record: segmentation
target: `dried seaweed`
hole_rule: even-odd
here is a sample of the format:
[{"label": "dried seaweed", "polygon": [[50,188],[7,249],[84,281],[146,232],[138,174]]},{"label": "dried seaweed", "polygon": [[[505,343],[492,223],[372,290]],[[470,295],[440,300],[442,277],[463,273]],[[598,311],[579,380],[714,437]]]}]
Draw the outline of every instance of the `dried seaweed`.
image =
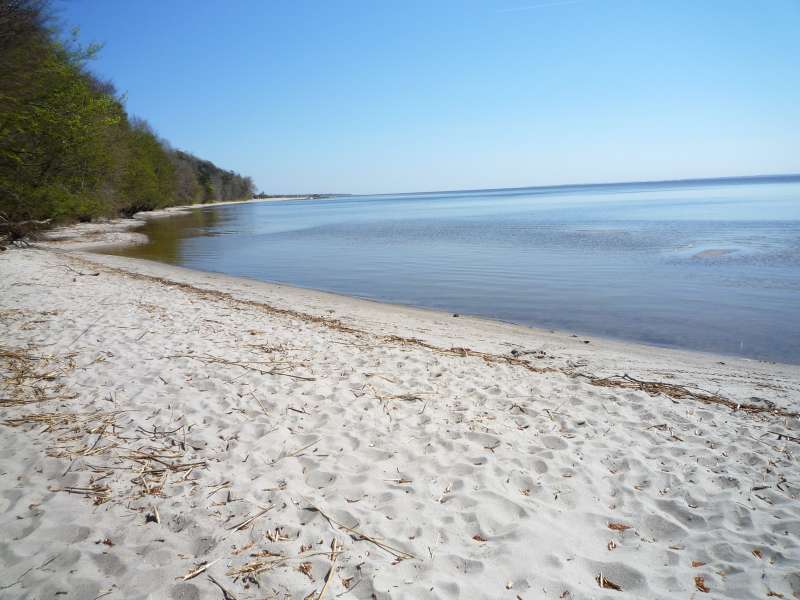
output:
[{"label": "dried seaweed", "polygon": [[776,416],[789,417],[798,417],[798,413],[772,407],[743,403],[738,403],[714,393],[704,391],[684,385],[654,381],[639,380],[627,374],[604,377],[597,377],[586,375],[580,375],[587,378],[592,385],[603,387],[610,387],[640,390],[654,396],[661,394],[674,399],[690,399],[704,403],[722,405],[736,411],[741,411],[749,413],[768,413]]}]

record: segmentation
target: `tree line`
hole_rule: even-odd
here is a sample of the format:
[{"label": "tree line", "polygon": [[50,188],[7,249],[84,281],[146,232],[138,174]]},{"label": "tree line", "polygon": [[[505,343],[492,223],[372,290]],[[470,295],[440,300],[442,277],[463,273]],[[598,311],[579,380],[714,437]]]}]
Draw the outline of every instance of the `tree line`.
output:
[{"label": "tree line", "polygon": [[87,69],[87,62],[99,52],[98,45],[80,46],[76,31],[65,37],[54,23],[48,0],[0,0],[0,219],[9,222],[44,220],[55,222],[93,219],[102,216],[126,215],[172,205],[247,199],[255,193],[252,180],[168,145],[143,120],[127,115],[123,98],[110,82],[101,80]]}]

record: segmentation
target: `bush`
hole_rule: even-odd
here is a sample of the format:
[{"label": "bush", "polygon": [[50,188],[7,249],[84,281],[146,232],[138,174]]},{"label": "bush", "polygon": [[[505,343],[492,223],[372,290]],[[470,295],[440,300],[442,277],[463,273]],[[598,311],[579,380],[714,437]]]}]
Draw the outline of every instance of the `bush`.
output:
[{"label": "bush", "polygon": [[55,221],[84,220],[118,214],[130,215],[136,212],[177,204],[251,198],[253,193],[252,181],[183,152],[170,149],[143,120],[129,118],[111,83],[99,81],[84,66],[99,50],[98,46],[79,47],[75,36],[61,41],[51,25],[47,3],[39,0],[0,0],[0,210],[10,222],[49,219]]}]

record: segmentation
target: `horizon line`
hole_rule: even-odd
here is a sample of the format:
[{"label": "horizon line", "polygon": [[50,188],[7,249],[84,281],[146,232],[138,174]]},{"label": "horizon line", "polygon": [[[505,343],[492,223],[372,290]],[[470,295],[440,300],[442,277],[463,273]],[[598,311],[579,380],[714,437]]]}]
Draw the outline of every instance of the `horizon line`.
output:
[{"label": "horizon line", "polygon": [[301,193],[277,193],[260,191],[259,194],[266,194],[273,197],[282,196],[315,196],[338,197],[391,196],[456,193],[461,192],[485,192],[519,190],[556,189],[578,187],[599,187],[629,185],[681,183],[696,183],[715,182],[724,183],[739,180],[794,179],[800,179],[800,172],[795,173],[786,173],[743,175],[713,176],[672,179],[590,182],[551,184],[541,184],[537,185],[489,188],[466,188],[401,192],[351,193],[323,192]]},{"label": "horizon line", "polygon": [[796,173],[788,173],[700,177],[673,179],[639,180],[625,181],[569,183],[555,184],[547,184],[528,186],[499,187],[495,188],[476,188],[429,190],[409,192],[387,192],[354,194],[350,193],[317,193],[308,195],[348,196],[352,197],[373,196],[389,196],[435,194],[466,192],[481,192],[525,190],[571,188],[576,187],[599,187],[629,185],[682,183],[680,184],[714,182],[724,183],[739,180],[791,179],[800,179],[800,172]]}]

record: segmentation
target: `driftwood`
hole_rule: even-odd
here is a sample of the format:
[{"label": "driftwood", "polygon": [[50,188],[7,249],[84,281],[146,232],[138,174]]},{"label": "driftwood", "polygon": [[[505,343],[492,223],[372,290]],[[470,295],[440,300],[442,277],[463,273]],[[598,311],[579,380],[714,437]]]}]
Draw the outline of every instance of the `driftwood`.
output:
[{"label": "driftwood", "polygon": [[9,241],[22,240],[30,237],[39,231],[49,228],[52,222],[52,219],[40,220],[30,220],[14,222],[8,220],[0,215],[0,237],[6,237]]}]

